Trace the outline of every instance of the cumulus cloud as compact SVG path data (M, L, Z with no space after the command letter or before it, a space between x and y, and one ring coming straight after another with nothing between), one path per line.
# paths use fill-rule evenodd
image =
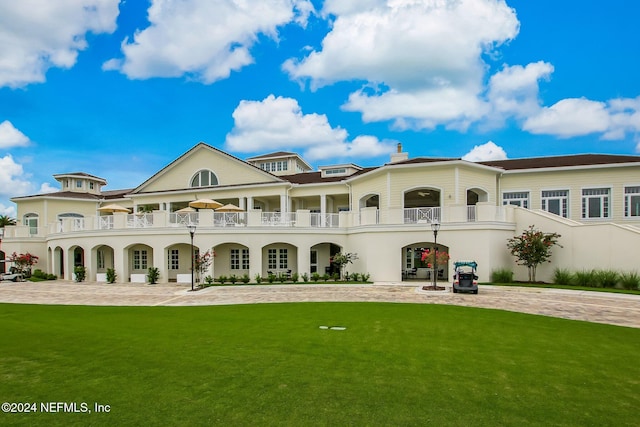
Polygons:
M326 1L323 11L324 15L335 17L331 31L323 40L321 50L311 52L303 59L290 59L283 64L283 68L293 79L310 80L313 88L343 80L360 80L366 82L365 86L378 83L384 90L370 91L367 87L351 95L344 109L362 112L364 120L394 120L397 126L433 127L435 123L464 128L469 121L476 120L486 114L488 107L482 99L484 77L486 65L482 58L483 54L490 53L499 45L515 37L520 28L514 11L501 0L377 0L359 0L354 2Z
M50 183L42 183L40 187L39 194L43 194L57 192L61 190L59 189L61 188L52 186Z
M11 155L7 153L4 157L0 158L0 197L10 197L19 196L27 194L32 190L32 186L29 180L30 177L24 171L22 165L16 163Z
M487 143L481 145L477 145L469 152L462 157L462 159L467 161L476 162L494 160L502 160L507 159L507 155L504 149L496 144L492 141L488 141Z
M30 142L29 138L20 131L14 127L10 121L6 120L0 123L0 148L23 147L28 146Z
M250 49L256 41L259 33L277 39L277 27L296 21L303 26L313 7L308 0L276 0L265 2L190 0L153 0L148 12L149 27L136 33L132 41L124 40L121 46L124 58L114 58L102 64L104 70L119 70L133 80L154 77L175 77L186 76L208 84L228 77L231 71L236 71L253 62Z
M593 101L583 98L569 98L559 101L550 107L545 107L541 109L539 113L527 119L523 125L523 129L535 134L548 134L555 135L562 138L566 138L585 135L593 133L604 133L609 129L611 122L605 103Z
M317 160L342 156L359 157L372 157L392 152L397 141L381 141L372 136L358 136L349 142L347 131L339 127L333 128L325 115L311 113L305 115L295 99L270 95L262 101L241 101L233 114L235 128L226 136L226 146L229 150L239 152L250 152L286 149L300 149L304 151L304 156L310 160Z
M85 36L87 32L98 33L109 33L115 31L119 0L60 0L52 1L23 0L0 2L0 76L0 86L21 87L34 82L43 82L48 69L53 67L68 68L74 66L79 51L87 47Z
M542 103L539 97L539 80L549 80L551 74L554 70L552 64L541 61L524 66L519 65L511 66L505 65L502 70L491 76L488 86L488 98L494 111L499 119L510 116L514 116L518 118L525 118L532 114L537 114Z

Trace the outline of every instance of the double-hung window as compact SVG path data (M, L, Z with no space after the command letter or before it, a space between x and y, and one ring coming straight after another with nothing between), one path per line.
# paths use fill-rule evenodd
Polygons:
M546 211L563 217L568 218L568 198L569 193L568 190L555 190L551 191L542 191L541 198L541 208Z
M582 190L582 218L587 219L602 219L610 217L610 188L590 188Z
M504 192L503 195L503 205L514 205L519 206L525 208L529 208L529 192Z
M634 217L640 217L640 186L633 186L631 187L625 187L624 192L624 201L625 217L629 218Z

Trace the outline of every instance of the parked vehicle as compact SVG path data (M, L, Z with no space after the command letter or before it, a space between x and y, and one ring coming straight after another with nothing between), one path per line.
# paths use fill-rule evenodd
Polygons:
M454 261L453 286L453 293L464 292L468 292L476 294L478 293L478 286L477 281L478 277L476 273L477 269L477 263L474 261Z
M9 269L9 273L0 273L0 281L12 281L16 282L19 281L23 281L25 280L25 276L23 272L19 271L15 266L13 266Z

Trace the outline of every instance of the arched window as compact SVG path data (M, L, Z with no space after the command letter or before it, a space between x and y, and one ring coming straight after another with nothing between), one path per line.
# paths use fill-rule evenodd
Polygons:
M218 185L218 181L217 177L213 171L207 170L200 170L192 177L190 187L202 187L213 186Z

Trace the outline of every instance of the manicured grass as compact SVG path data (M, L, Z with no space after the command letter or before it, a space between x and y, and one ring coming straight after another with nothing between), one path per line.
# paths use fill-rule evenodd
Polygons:
M94 402L110 405L110 413L62 413L0 414L1 425L209 425L242 426L280 425L303 426L322 425L547 426L637 426L640 403L640 330L500 311L447 306L376 303L297 303L195 307L99 307L0 305L0 395L3 402L87 402L92 410ZM337 325L348 328L343 331L318 328Z

